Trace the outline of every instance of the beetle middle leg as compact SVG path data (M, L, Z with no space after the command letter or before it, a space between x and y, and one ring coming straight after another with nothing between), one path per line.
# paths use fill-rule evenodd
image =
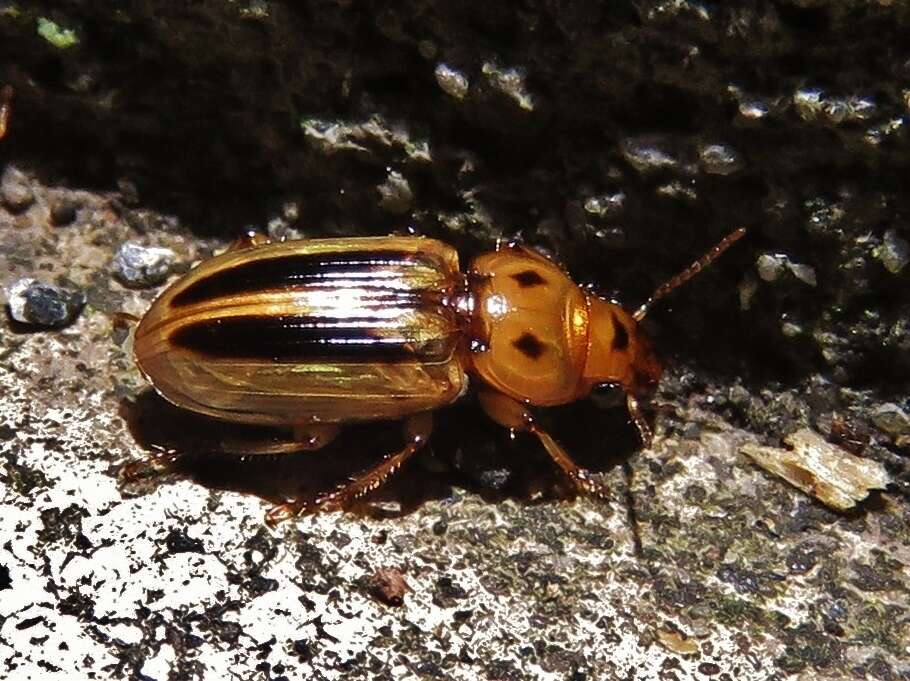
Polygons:
M536 422L533 416L526 406L511 397L489 389L480 390L478 397L481 407L494 421L511 430L534 433L554 462L575 485L580 490L597 497L610 499L608 488L594 480L592 472L577 465L563 448L544 430Z
M142 479L153 478L173 471L176 463L179 458L179 453L175 450L162 447L158 445L153 445L154 453L142 459L131 462L123 466L120 475L125 482L132 483Z
M231 243L227 250L229 252L253 248L265 245L271 243L270 238L265 234L254 229L249 229Z
M404 432L406 443L403 448L385 455L380 463L363 473L342 483L332 490L322 494L311 500L296 500L276 506L269 510L266 516L266 524L273 525L290 518L324 509L343 509L353 502L378 488L397 472L408 459L424 447L432 431L432 415L427 411L410 416L404 423Z

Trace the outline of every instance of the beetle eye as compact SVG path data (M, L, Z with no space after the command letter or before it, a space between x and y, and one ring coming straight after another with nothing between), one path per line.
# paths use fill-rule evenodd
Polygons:
M595 386L590 393L590 397L595 404L600 408L605 409L617 407L623 405L625 401L625 394L618 383L602 383Z

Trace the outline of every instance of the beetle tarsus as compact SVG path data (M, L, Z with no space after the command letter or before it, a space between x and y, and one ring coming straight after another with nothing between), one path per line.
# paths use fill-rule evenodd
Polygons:
M353 502L377 489L401 468L408 459L424 447L432 431L432 415L427 411L410 416L404 423L404 431L407 442L402 449L386 454L380 463L371 469L339 485L334 489L318 496L312 500L294 500L275 506L266 513L266 523L273 526L282 521L323 510L343 510Z
M562 447L544 430L532 422L528 430L536 435L550 456L564 474L572 481L576 488L588 495L598 498L609 500L611 497L609 489L604 485L593 478L593 472L576 464Z

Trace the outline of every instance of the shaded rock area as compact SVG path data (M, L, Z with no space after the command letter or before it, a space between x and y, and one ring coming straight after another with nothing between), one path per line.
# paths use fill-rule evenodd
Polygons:
M7 315L0 327L0 677L11 679L155 679L250 678L661 679L910 678L910 465L910 245L910 43L910 12L904 3L840 1L666 2L391 3L230 1L18 3L0 3L0 84L14 88L6 135L0 143L0 287L5 292L23 277L78 297L76 316L60 329L37 328ZM540 416L580 462L597 469L614 492L608 501L575 499L533 440L509 437L485 421L470 398L440 413L432 446L375 497L349 514L322 514L268 530L261 522L268 504L330 486L396 443L396 428L353 427L326 454L251 461L213 455L222 439L256 434L179 412L153 395L133 365L124 313L141 316L161 286L251 226L279 238L418 232L454 243L466 258L512 238L552 255L580 281L634 308L658 285L739 225L750 233L707 272L655 308L644 325L669 365L654 402L655 444L642 451L616 395L608 392ZM837 513L756 467L739 451L746 443L775 447L801 427L885 468L893 484L847 513ZM180 454L175 473L124 483L123 465L171 449Z

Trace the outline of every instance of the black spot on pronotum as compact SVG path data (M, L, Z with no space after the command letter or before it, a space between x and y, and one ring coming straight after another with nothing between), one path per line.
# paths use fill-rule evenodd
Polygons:
M627 349L629 342L629 338L628 331L618 318L611 311L611 315L614 326L614 336L612 341L611 348L616 351L623 351Z
M536 336L528 332L526 332L517 339L513 341L513 346L529 358L535 360L539 358L543 353L545 349L544 345Z
M511 275L511 278L517 282L521 288L528 288L545 284L548 282L539 273L532 269L528 269L518 273Z

